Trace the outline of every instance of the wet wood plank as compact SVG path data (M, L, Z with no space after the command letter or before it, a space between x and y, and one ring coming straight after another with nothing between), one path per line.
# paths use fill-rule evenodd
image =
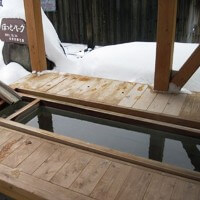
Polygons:
M85 84L92 80L94 78L89 77L85 77L77 76L76 78L76 82L75 80L72 85L71 83L69 87L68 85L65 89L59 91L57 94L59 95L66 96L70 96L77 90Z
M147 110L148 108L151 104L157 95L157 93L153 92L151 88L149 87L148 87L139 99L134 105L133 107L134 109L143 110Z
M171 200L199 200L200 185L187 182L183 181L177 181L176 186L175 184L174 190L172 195Z
M33 174L33 176L35 176L44 180L45 180L49 181L56 173L67 161L73 154L75 150L67 149L64 147L60 147L36 170Z
M103 100L104 103L112 104L113 105L117 105L130 91L135 85L134 83L127 83L123 82L121 83L120 83L118 87L106 97Z
M173 94L169 100L163 112L165 114L176 116L179 116L180 113L184 103L187 96L187 94Z
M42 142L38 139L32 138L28 138L21 146L12 153L5 159L3 160L2 164L3 164L12 168L14 168L16 167L24 160L30 155L40 146Z
M92 160L72 185L70 188L71 189L74 191L81 193L81 194L90 195L93 190L106 171L108 168L110 164L110 161L96 157L92 159Z
M164 110L168 102L171 97L171 94L158 94L152 103L147 110L151 112L162 113Z
M21 196L17 199L36 200L42 200L46 199L53 200L93 200L90 198L85 196L69 190L51 183L35 177L24 173L17 169L14 169L14 170L10 168L0 164L0 192L5 193L5 191L8 191L10 196L11 195L13 198Z
M79 152L75 152L71 158L62 168L51 180L51 182L66 188L69 188L71 185L78 177L88 164L92 158L92 156L91 155Z
M12 131L9 131L5 129L1 128L0 131L0 145L1 145L11 138L14 134Z
M17 135L14 135L8 140L0 146L0 162L1 162L15 150L19 147L26 141L27 137L20 134L15 134Z
M182 105L182 109L180 113L180 117L181 117L192 120L199 121L200 121L200 114L199 116L200 110L200 94L191 94L193 95L188 95L185 101L183 107Z
M147 189L150 183L152 176L152 174L146 171L141 170L136 168L132 168L131 172L129 173L128 178L120 191L116 199L117 200L125 200L123 199L130 200L136 199L138 200L142 200L144 197Z
M131 169L131 167L126 165L124 165L117 163L111 163L111 165L103 177L98 184L94 190L91 195L94 199L105 200L114 200L117 195L125 181Z
M35 172L41 165L46 160L57 150L58 146L50 143L45 142L32 154L27 158L18 166L20 169L22 171L26 173L31 174Z
M57 85L66 79L69 75L64 75L66 76L63 75L62 75L58 76L58 77L54 79L50 82L39 88L40 93L41 92L45 92L49 90Z
M91 88L90 87L90 91L89 89L88 92L82 95L81 98L85 99L86 100L91 100L96 101L98 97L99 97L101 93L103 93L106 88L109 87L109 86L112 82L112 80L104 79L100 79L97 84L97 85Z
M144 200L161 200L159 199L166 200L170 200L172 193L174 189L176 183L176 179L174 178L169 177L156 174L154 174L151 181L144 198Z
M134 105L139 99L145 91L146 90L148 86L146 85L140 84L136 84L130 92L120 101L118 105L121 106L125 107L129 107L129 108L134 106Z
M29 89L36 90L47 84L53 80L54 79L58 77L60 75L57 73L49 73L40 75L35 74L31 74L33 75L31 76L25 81L18 85L19 88L24 89Z

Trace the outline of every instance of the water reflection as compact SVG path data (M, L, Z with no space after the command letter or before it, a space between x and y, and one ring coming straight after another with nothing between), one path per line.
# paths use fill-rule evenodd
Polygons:
M58 133L67 136L72 137L103 146L140 156L167 163L197 171L200 171L200 149L196 146L200 145L200 140L193 138L182 136L180 136L169 133L133 126L121 123L78 114L45 107L40 107L40 108L24 119L18 119L18 121L31 126Z

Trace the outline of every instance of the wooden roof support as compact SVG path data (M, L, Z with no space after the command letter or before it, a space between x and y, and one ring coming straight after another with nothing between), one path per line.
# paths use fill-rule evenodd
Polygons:
M169 83L171 74L173 58L174 45L175 33L176 26L177 6L177 0L158 0L158 14L157 35L157 45L156 62L155 75L154 86L154 90L159 91L168 91L169 87Z
M199 68L200 64L200 44L193 53L185 63L182 67L172 78L171 83L172 83L177 87L181 89L185 84L191 77L196 71Z
M24 0L25 11L26 17L27 30L29 46L30 55L31 61L32 71L36 71L37 72L42 71L47 69L47 66L45 52L44 39L42 23L41 11L41 7L40 0Z

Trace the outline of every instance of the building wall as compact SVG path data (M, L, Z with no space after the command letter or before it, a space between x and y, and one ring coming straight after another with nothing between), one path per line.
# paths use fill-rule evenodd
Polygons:
M48 17L53 23L62 41L66 42L81 43L89 43L90 46L97 45L105 45L136 41L156 41L157 7L157 0L57 0L57 11L47 13ZM199 42L200 37L199 26L200 28L199 11L200 13L199 4L199 0L179 0L177 22L176 41L183 42Z

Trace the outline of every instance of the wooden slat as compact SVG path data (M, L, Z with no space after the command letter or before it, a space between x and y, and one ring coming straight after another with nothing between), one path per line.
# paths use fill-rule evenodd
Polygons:
M49 181L56 173L66 162L73 154L74 152L74 150L63 148L65 147L61 147L53 153L38 169L33 173L33 175L44 180L45 180Z
M139 199L143 199L146 191L148 187L152 177L152 174L148 172L139 169L133 168L132 169L130 173L129 172L128 178L120 191L116 199L117 200L124 200L124 199L128 200Z
M116 89L103 99L103 102L106 103L114 105L117 105L130 91L135 85L135 83L121 82L123 83L120 83L118 87Z
M52 179L51 182L66 188L69 188L71 185L78 177L88 164L92 158L92 156L91 155L79 152L75 152L75 153L73 156Z
M72 97L82 98L82 95L88 91L98 83L99 79L95 78L94 78L90 80L85 83L80 87L73 91L74 92L69 95Z
M32 138L28 138L19 148L12 153L5 159L3 160L2 164L3 164L12 168L14 168L16 167L31 154L40 146L41 142L39 139Z
M111 165L103 177L98 184L94 190L91 195L94 199L105 200L114 200L120 190L126 179L131 169L131 167L117 163L111 163Z
M32 154L27 158L18 166L20 169L22 171L26 173L31 174L35 172L43 162L49 158L54 152L58 147L55 145L45 142Z
M156 64L155 75L154 86L154 90L159 91L168 91L171 73L173 58L174 45L175 33L176 26L177 6L177 0L158 0L158 13L157 34L157 43Z
M147 110L148 108L151 104L157 95L157 93L153 92L151 88L148 87L136 103L134 104L133 108L136 109L143 110Z
M198 121L200 121L200 114L199 116L200 110L200 95L198 94L191 94L193 95L188 95L183 105L180 113L180 117L184 117L182 118Z
M55 73L46 73L48 74L44 74L40 75L34 74L27 79L26 80L26 81L18 85L18 88L25 89L29 89L36 90L45 85L51 82L51 81L59 76L59 74Z
M173 193L171 197L171 200L199 200L200 185L187 182L179 181L177 181L176 185L175 185Z
M47 93L54 94L56 94L62 90L68 87L70 87L70 85L72 85L76 80L76 76L72 75L68 76L67 75L66 79L61 82L53 87L47 91Z
M120 106L127 107L132 107L139 99L145 91L146 90L148 86L146 85L140 84L136 84L130 92L120 101L118 105Z
M173 192L176 181L176 179L174 178L169 177L156 174L154 174L151 181L149 186L145 194L144 200L161 200L159 199L166 200L170 200L172 193Z
M200 64L200 44L196 49L184 64L181 68L172 78L171 83L172 83L178 87L178 88L182 88L186 83L192 76L197 70L199 68Z
M17 169L14 170L10 168L0 164L0 192L8 195L19 200L45 200L43 199L54 200L93 200L90 198L85 196L63 188L43 180L30 175L28 175L24 173Z
M152 103L147 110L151 112L162 113L164 110L171 96L171 94L158 94Z
M110 161L103 159L95 157L83 171L70 188L71 189L74 191L87 195L91 195L90 194L93 190L106 171L108 168L110 164Z
M49 90L57 85L61 82L65 80L67 76L60 75L62 76L58 76L58 77L54 79L50 82L46 84L40 88L39 87L39 91L44 92L48 91Z
M15 150L19 147L26 141L27 137L24 136L20 134L17 134L13 136L8 140L6 141L8 142L3 143L0 147L0 162L1 162Z
M25 13L26 17L26 24L27 28L28 42L30 55L32 71L36 71L39 72L47 69L46 57L45 52L44 39L42 21L40 0L24 0Z
M73 95L74 92L78 89L85 84L86 84L93 79L89 77L84 77L78 76L80 77L77 77L76 81L72 84L69 86L68 86L64 89L57 93L58 95L67 96Z
M122 83L123 82L117 81L112 81L112 83L102 91L99 95L97 99L98 101L102 101L102 102L107 98L109 98L111 94L115 93Z
M86 93L82 95L82 98L86 100L92 100L96 101L99 96L112 82L112 80L104 79L99 79L98 84L94 87L93 87Z
M163 112L165 114L177 116L179 116L179 115L184 103L187 96L187 94L175 94L173 95L172 95L167 104Z
M1 145L11 138L14 134L12 131L9 131L1 128L0 131L0 145Z

